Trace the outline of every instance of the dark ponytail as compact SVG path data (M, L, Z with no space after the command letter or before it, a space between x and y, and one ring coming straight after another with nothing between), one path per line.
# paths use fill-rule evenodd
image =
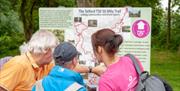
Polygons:
M93 34L91 38L92 40L92 45L94 50L97 51L97 47L100 46L104 48L106 52L110 55L114 55L118 50L120 45L123 41L123 39L121 35L117 34L115 34L115 32L109 29L103 29L101 30L100 30Z
M122 41L122 36L118 34L116 34L110 37L108 37L108 39L106 41L104 48L105 49L107 53L115 55L114 54L118 51L120 44L121 44L123 40Z
M115 37L115 43L118 47L122 44L123 40L123 37L121 35L117 34L113 36Z

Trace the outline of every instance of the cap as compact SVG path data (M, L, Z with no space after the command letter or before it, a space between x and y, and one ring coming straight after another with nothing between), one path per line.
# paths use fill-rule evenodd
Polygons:
M75 47L75 46L68 42L62 42L64 43L60 43L55 49L53 55L54 59L56 62L60 61L64 63L71 61L75 56L80 55L80 54Z

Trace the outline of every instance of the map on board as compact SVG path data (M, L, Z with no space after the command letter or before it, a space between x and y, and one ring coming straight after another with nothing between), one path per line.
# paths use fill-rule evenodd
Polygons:
M72 43L76 46L77 50L81 52L82 55L80 57L80 63L83 64L90 66L95 66L97 62L94 55L92 50L91 39L91 35L95 32L100 29L107 28L111 29L117 33L122 35L123 37L123 42L119 49L118 53L117 54L121 56L122 56L128 53L134 54L142 63L143 66L146 71L150 71L150 61L151 39L151 8L125 7L121 8L40 8L39 11L39 23L40 29L47 29L54 32L58 37L60 41L67 41Z

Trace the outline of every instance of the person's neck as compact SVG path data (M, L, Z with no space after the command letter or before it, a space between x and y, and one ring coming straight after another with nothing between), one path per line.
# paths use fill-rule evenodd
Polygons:
M74 69L74 66L70 63L68 64L66 64L62 66L62 67L72 70Z
M111 65L112 64L116 63L118 60L118 56L114 55L114 56L109 57L111 56L106 56L106 58L104 58L104 63L106 66L107 67Z
M32 54L32 57L36 64L40 67L42 66L41 61L42 59L40 54Z

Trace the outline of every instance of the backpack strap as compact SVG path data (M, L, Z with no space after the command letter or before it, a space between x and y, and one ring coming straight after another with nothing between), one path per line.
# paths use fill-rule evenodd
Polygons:
M135 57L131 54L126 54L125 56L131 57L129 58L131 59L136 70L139 75L141 75L142 72L138 63L138 62Z
M74 82L74 83L69 86L69 87L64 90L66 91L76 91L83 87L82 85L81 85L76 82Z
M36 90L34 91L44 91L44 89L42 85L42 79L38 81L36 81L35 86L36 86Z

